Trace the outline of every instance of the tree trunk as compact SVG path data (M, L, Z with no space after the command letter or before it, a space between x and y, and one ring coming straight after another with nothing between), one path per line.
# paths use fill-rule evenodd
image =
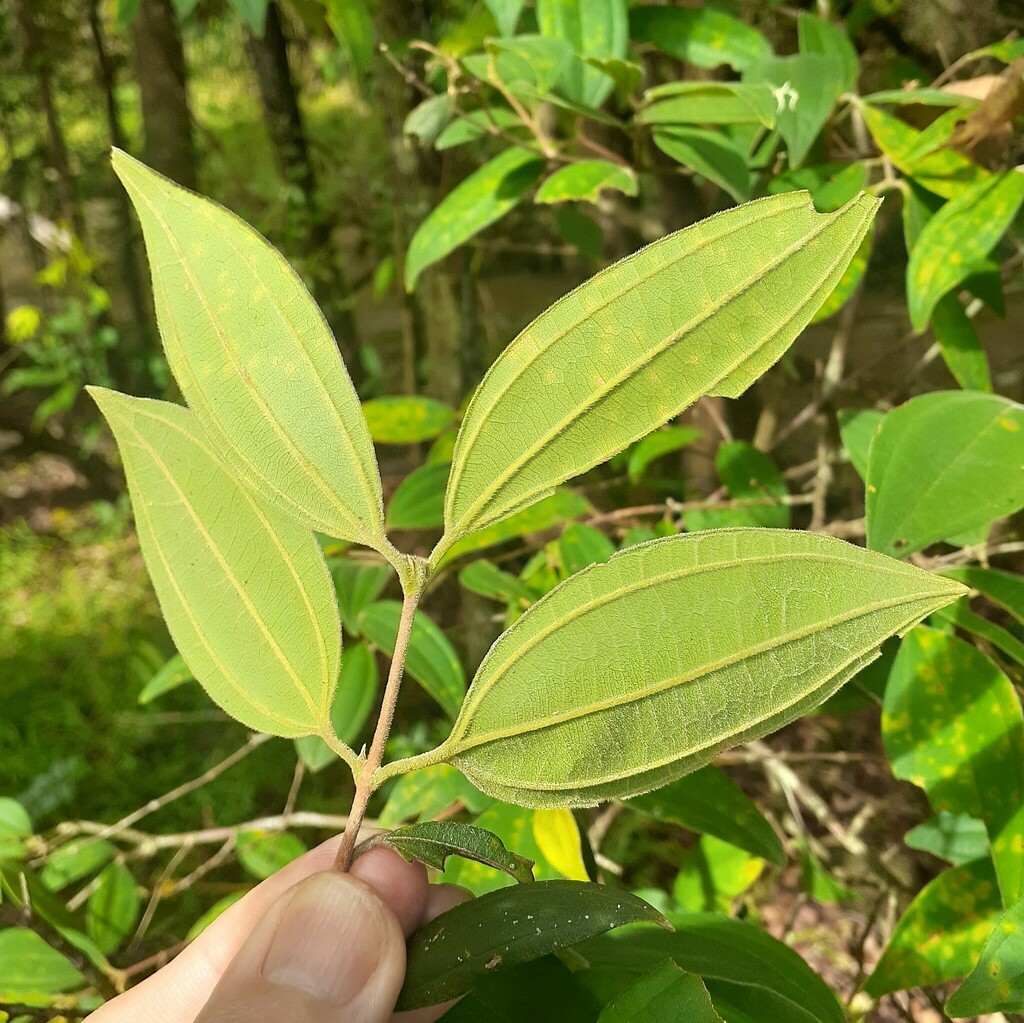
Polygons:
M170 0L142 0L132 23L132 33L135 76L139 86L144 130L144 160L152 167L180 184L193 189L197 187L198 177L191 116L188 101L185 57L173 9Z
M297 215L287 219L297 225L297 238L290 239L310 281L312 292L332 329L354 384L358 387L364 378L358 333L351 307L351 297L331 236L331 224L318 203L315 172L311 159L296 86L289 63L288 43L277 5L271 1L267 9L265 32L261 38L247 33L247 52L256 77L265 117L280 172L289 187L287 193Z
M130 323L127 332L131 342L128 346L129 366L122 383L130 390L146 389L149 382L144 362L151 353L155 336L152 313L137 256L140 250L136 243L135 226L126 192L118 183L113 192L114 209L120 253L119 266L131 309ZM115 71L107 50L98 8L98 0L88 2L88 18L97 60L97 81L104 98L105 112L110 146L125 150L126 144L115 96L116 82Z

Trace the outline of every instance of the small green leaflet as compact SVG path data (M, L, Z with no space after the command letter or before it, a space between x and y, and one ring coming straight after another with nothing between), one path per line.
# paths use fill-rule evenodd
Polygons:
M992 392L991 374L986 354L980 343L977 331L959 298L953 294L945 294L935 305L931 315L931 325L943 360L961 388Z
M785 850L775 832L754 804L725 773L710 764L657 790L634 798L626 805L656 819L673 823L699 833L711 835L780 866L786 863Z
M0 931L0 1003L49 1006L55 994L76 988L85 981L82 974L62 955L47 944L42 937L26 928L10 927Z
M91 393L113 429L124 462L142 550L170 633L194 676L219 706L252 729L286 737L318 733L328 726L340 662L340 624L333 586L319 547L311 532L294 518L258 498L225 467L190 412L178 406L91 387Z
M423 270L442 259L476 234L503 216L519 202L540 176L544 167L544 160L531 151L520 148L510 148L481 167L457 187L432 211L413 236L406 255L405 282L407 290L412 291Z
M717 752L744 739L769 733L822 701L873 658L885 637L905 630L964 591L944 579L824 536L779 530L735 529L672 537L625 550L606 563L577 574L534 605L495 643L480 668L440 757L459 767L476 786L497 798L528 806L582 806L651 790L707 763ZM743 699L725 699L727 693L743 693Z
M693 510L684 512L684 521L689 531L736 526L788 527L790 523L790 509L778 499L788 497L788 487L780 471L770 457L745 441L732 441L719 445L715 458L716 469L731 498L735 500L748 500L755 503L735 508Z
M931 819L910 830L903 838L908 847L927 852L956 866L987 857L990 852L988 835L984 822L966 814L953 814L942 809Z
M450 463L439 463L421 466L408 475L396 489L388 505L386 521L389 529L434 529L443 525L445 491L450 469Z
M858 55L845 30L806 11L801 11L798 18L799 53L818 53L837 63L842 69L841 85L844 92L854 91L859 73Z
M980 1016L999 1012L1008 1013L1024 1013L1024 899L1006 911L996 922L976 967L945 1006L947 1014L955 1018Z
M907 269L907 292L911 321L916 331L923 331L927 326L937 302L970 275L1004 234L1024 200L1024 172L1010 171L997 176L991 176L962 190L927 221L912 249Z
M630 482L638 483L645 471L653 462L666 455L680 450L694 443L703 437L703 431L693 427L679 426L668 426L646 436L631 450L627 470Z
M868 459L871 442L886 413L871 409L863 410L840 410L838 416L841 439L851 463L862 480L866 480L868 469Z
M215 203L184 190L116 149L112 161L140 216L152 270L156 309L168 362L191 409L210 440L210 446L264 496L328 535L377 546L384 544L383 507L376 458L359 403L326 322L297 275L256 231Z
M439 151L459 146L499 131L507 132L524 129L522 123L514 112L504 107L492 107L477 111L470 111L450 123L438 136L434 143L434 148Z
M115 862L107 866L99 877L98 885L89 897L86 912L87 933L103 952L109 954L119 947L132 931L137 921L140 909L139 893L133 876L123 864Z
M30 818L21 803L8 797L0 797L0 859L20 859L25 851L23 840L32 834L33 826Z
M1021 807L1024 800L1024 716L1012 682L983 654L963 639L921 626L905 636L885 688L882 735L895 776L910 781L925 790L934 809L970 815L985 820L991 840L996 871L1007 905L1024 896L1024 860L1020 852L1024 823Z
M71 841L53 851L40 871L40 879L45 886L55 892L94 874L112 860L118 851L109 841L86 838Z
M625 924L645 921L667 925L659 913L646 903L627 892L587 882L552 880L500 889L455 907L421 928L409 939L406 978L395 1009L401 1011L439 1003L466 993L478 979L509 966L524 963Z
M376 443L405 444L432 440L438 436L453 422L456 413L452 407L438 400L422 396L393 396L372 399L362 404L362 409L372 438Z
M180 654L175 654L164 663L145 685L139 694L137 702L141 705L146 705L158 697L192 679L192 674Z
M928 884L915 898L902 917L882 957L864 988L873 998L913 987L937 984L966 976L976 965L982 944L991 932L1001 908L998 888L991 861L980 860L947 871Z
M615 554L616 549L611 540L597 529L583 524L573 523L566 527L559 541L559 550L565 575L571 575L594 564L606 562Z
M239 834L237 845L238 861L248 873L259 880L269 877L307 851L306 845L296 836L287 832L246 831Z
M673 961L669 960L652 971L606 1006L600 1015L598 1023L635 1023L641 1019L651 1023L725 1023L713 1007L710 996L701 978L683 971Z
M458 656L451 644L435 623L422 612L416 612L410 637L405 669L442 708L451 718L456 716L466 691L465 676ZM401 604L397 601L379 601L365 608L359 617L359 629L370 641L389 656L393 655L401 613Z
M526 606L533 602L535 595L519 578L498 568L494 563L483 558L472 562L459 572L459 581L462 586L472 592L491 599Z
M572 201L586 201L596 204L603 189L613 189L629 195L637 195L638 186L635 175L630 168L604 160L585 160L572 163L556 171L544 181L536 193L535 203L551 204Z
M446 500L446 535L433 559L466 533L496 521L551 492L559 483L607 459L673 417L703 394L737 396L782 355L841 276L874 215L878 201L864 195L834 214L816 214L803 192L766 198L720 214L662 239L604 271L554 305L526 328L493 364L470 402L456 446ZM805 296L794 309L772 308L782 280L787 292Z
M407 860L414 860L443 871L447 860L452 855L475 861L504 872L521 884L534 883L532 868L535 862L509 851L498 837L483 828L457 821L442 821L427 821L407 826L391 832L381 832L359 844L355 853L357 857L379 846L391 847Z
M1002 397L974 392L932 392L915 398L889 413L881 422L870 447L866 499L868 547L902 558L935 542L987 524L1012 513L1024 505L1024 407Z

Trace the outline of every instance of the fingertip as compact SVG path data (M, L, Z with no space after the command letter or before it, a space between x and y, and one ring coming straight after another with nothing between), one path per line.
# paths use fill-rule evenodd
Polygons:
M422 919L428 896L427 872L421 863L407 861L392 849L378 847L359 857L351 867L351 874L372 888L391 909L399 921L407 938L416 928Z
M473 893L463 887L452 884L437 884L430 885L426 896L423 911L417 926L424 925L443 913L473 898Z

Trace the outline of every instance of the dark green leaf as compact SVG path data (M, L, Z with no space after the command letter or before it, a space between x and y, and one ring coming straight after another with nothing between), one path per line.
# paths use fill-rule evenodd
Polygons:
M940 617L989 642L996 649L1024 667L1024 643L1008 630L976 614L970 610L967 598L962 598L951 605L936 612Z
M527 606L535 599L534 595L520 579L500 569L490 561L482 559L473 562L459 573L459 580L462 586L471 591L485 597L510 603L517 603Z
M647 815L682 826L698 833L709 834L781 866L786 862L785 850L772 827L749 798L719 768L709 765L653 792L636 797L627 804Z
M848 92L855 90L859 72L858 55L845 30L806 11L801 11L798 18L799 53L816 53L828 58L842 67L842 75L840 79L842 90Z
M999 891L991 861L986 859L948 870L930 883L917 895L900 920L882 957L864 988L873 997L913 987L933 985L963 977L971 971L978 961L983 943L988 937L1001 910Z
M470 111L452 121L439 135L434 143L435 149L441 151L459 146L499 131L513 131L517 128L522 129L523 125L518 115L506 107L491 107L478 111Z
M997 920L976 967L945 1006L946 1013L955 1018L980 1016L999 1012L1008 1013L1024 1013L1024 899L1010 908Z
M745 440L722 443L716 453L716 468L732 499L737 500L762 501L789 496L788 486L772 459ZM790 524L790 509L784 504L754 504L745 507L725 509L692 510L684 513L684 521L689 531L717 528L751 526L785 528Z
M1000 570L975 566L962 566L944 570L943 574L968 585L1004 609L1024 626L1024 576Z
M409 941L406 979L396 1007L399 1011L435 1004L466 993L479 978L506 967L527 962L623 925L642 921L663 922L663 918L648 904L626 892L587 882L553 880L501 889L455 907L417 931Z
M673 127L656 129L653 134L655 144L667 155L723 189L739 203L750 198L750 173L745 157L722 133L692 128Z
M484 829L458 820L420 822L389 832L382 832L361 843L356 850L357 856L381 845L392 848L408 860L414 860L443 871L449 856L458 856L504 872L521 884L534 883L533 861L509 851L499 837Z
M329 566L337 596L340 614L346 631L359 636L358 617L362 610L377 599L390 579L392 571L388 565L344 556L330 560Z
M947 294L938 301L932 313L931 324L941 355L949 370L962 388L992 392L991 376L987 356L980 343L977 331L959 299L954 294Z
M700 977L685 972L669 959L648 974L606 1006L599 1017L599 1023L633 1023L642 1019L648 1023L724 1023L714 1008L710 996Z
M965 814L953 814L942 809L931 819L910 830L903 838L908 847L927 852L952 864L958 866L989 856L990 850L987 830L983 821Z
M445 490L450 470L450 463L438 463L421 466L406 477L394 492L387 509L386 523L390 529L429 529L443 526Z
M575 523L566 527L559 541L559 548L565 573L571 575L592 565L608 561L615 553L616 547L607 536L594 528L583 524Z

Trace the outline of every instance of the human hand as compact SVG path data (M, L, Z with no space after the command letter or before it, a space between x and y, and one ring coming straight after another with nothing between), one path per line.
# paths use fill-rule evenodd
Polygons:
M448 1006L442 1006L393 1015L393 1007L405 976L405 938L422 924L469 897L464 890L448 885L427 885L425 869L384 848L375 849L356 861L348 875L331 870L340 839L332 839L301 857L265 881L228 910L166 967L90 1015L90 1023L135 1023L139 1020L158 1020L162 1023L234 1023L262 1019L309 1023L433 1023Z

